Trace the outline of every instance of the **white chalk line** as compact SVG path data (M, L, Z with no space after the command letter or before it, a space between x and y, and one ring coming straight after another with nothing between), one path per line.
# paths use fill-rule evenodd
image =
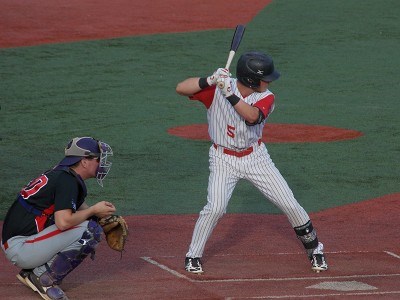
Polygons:
M400 259L400 256L392 252L388 251L383 251L389 255L394 257Z
M141 257L141 259L145 260L145 261L158 267L168 272L177 277L185 279L189 281L191 281L191 279L184 275L160 263L154 260L149 257Z

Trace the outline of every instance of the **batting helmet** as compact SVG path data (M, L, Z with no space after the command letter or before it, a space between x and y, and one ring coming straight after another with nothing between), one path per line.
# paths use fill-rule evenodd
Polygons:
M279 78L280 74L279 72L275 70L272 58L268 55L261 52L246 52L240 56L237 64L236 75L239 82L248 87L253 88L258 88L260 85L260 81L270 82L275 80Z

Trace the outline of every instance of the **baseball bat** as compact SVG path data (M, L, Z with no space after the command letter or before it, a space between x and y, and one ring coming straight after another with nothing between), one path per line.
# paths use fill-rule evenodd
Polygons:
M230 50L225 68L228 69L229 69L230 66L236 52L239 46L244 35L245 30L245 26L243 25L237 25L232 39Z

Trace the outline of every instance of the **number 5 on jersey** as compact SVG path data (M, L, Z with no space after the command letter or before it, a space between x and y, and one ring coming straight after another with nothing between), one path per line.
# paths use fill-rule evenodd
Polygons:
M227 135L232 138L236 137L235 136L235 132L234 134L235 129L236 128L230 125L227 125Z

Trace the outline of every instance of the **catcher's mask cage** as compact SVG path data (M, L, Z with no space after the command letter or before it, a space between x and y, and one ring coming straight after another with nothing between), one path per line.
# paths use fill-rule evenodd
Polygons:
M242 54L238 61L236 71L237 78L239 82L246 86L250 88L256 88L260 87L261 81L268 82L274 81L280 77L280 73L276 70L275 70L272 58L268 55L261 52L252 51Z
M100 158L99 165L96 176L97 181L100 186L103 187L103 181L106 176L109 172L111 168L112 164L112 162L108 161L109 156L113 156L113 152L111 148L108 144L101 141L98 141L98 143L100 151Z
M65 156L63 160L57 165L62 166L71 166L77 163L84 158L98 158L99 164L96 173L96 178L99 185L103 187L103 181L106 176L110 170L112 163L107 159L114 154L110 146L106 143L98 140L91 137L76 137L71 140L65 149Z

